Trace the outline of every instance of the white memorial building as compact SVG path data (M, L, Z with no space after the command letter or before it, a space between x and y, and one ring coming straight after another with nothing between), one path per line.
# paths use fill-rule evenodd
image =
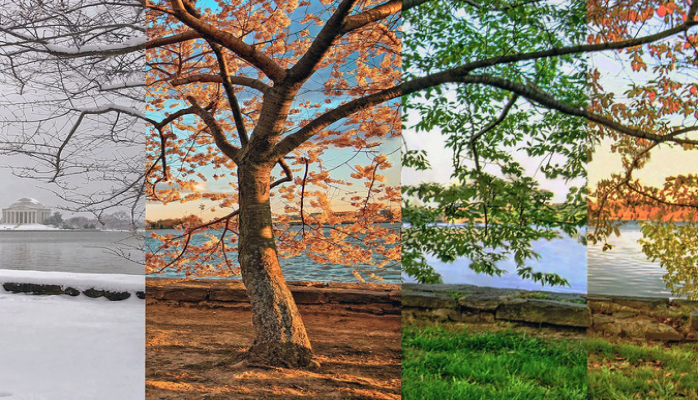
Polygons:
M14 225L25 224L41 224L48 218L51 216L51 209L44 206L36 200L31 198L22 198L7 208L2 209L2 224L10 224Z

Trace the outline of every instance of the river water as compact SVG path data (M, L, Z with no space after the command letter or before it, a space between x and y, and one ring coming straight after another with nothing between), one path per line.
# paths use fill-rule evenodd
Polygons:
M142 239L131 238L128 232L96 231L47 231L0 231L0 265L1 269L113 274L129 274L138 275L144 273L144 268L142 264L144 256L142 251L136 250ZM134 260L140 260L141 264L131 261L124 257L114 254L114 248L126 249L125 255Z

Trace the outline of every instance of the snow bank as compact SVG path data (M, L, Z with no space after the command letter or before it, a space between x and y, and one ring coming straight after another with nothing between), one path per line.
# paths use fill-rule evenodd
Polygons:
M64 288L69 287L82 291L91 288L116 292L136 292L145 290L145 276L120 274L104 274L82 273L55 272L6 270L0 269L0 284L5 283L26 283L48 285L59 285ZM0 293L6 293L2 286L0 285Z
M20 294L0 293L0 342L2 346L2 359L0 363L0 398L11 400L63 400L67 399L84 400L93 399L116 400L145 398L145 303L135 298L113 303L105 299L89 299L83 296L76 297L62 296L35 296ZM8 274L3 270L3 279Z
M60 229L52 226L48 226L40 224L23 224L19 225L13 224L0 224L0 230L4 230L27 231L32 231L55 230L60 230Z

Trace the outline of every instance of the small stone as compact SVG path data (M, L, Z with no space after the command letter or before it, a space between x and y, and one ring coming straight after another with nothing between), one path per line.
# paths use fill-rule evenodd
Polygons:
M106 294L104 290L98 290L94 288L89 288L91 289L84 290L82 293L86 296L91 298L95 298L102 297Z
M244 287L212 287L209 293L208 299L211 301L228 302L249 302L249 298L246 291Z
M70 287L65 287L67 288L63 289L63 293L73 297L78 296L80 295L80 291L74 288Z
M698 331L698 311L692 311L690 314L690 325L692 329Z
M419 292L411 293L402 292L402 305L408 307L435 309L446 308L456 308L456 300L444 294L438 293Z
M624 311L620 311L613 314L613 318L620 319L624 319L636 316L639 314L635 312Z
M667 325L658 325L649 330L645 333L645 337L649 340L670 341L680 341L684 340L685 336L674 329L674 328Z
M621 311L632 311L636 310L645 311L655 311L666 310L669 300L668 298L657 298L635 297L622 297L620 296L613 299L614 309Z
M595 314L592 316L593 326L594 327L606 325L615 323L615 320L614 318L610 316L602 314Z
M327 291L325 295L328 302L343 304L369 304L388 303L390 302L388 293L384 291L366 290L344 290L339 289Z
M483 311L487 311L494 312L497 308L503 301L499 299L495 298L487 297L482 298L477 296L466 296L458 299L458 303L461 308L469 310Z
M609 313L613 310L612 303L608 300L592 299L590 297L587 301L587 305L593 313Z
M121 301L130 298L131 294L128 292L117 292L105 291L104 293L104 297L111 301Z
M636 338L644 338L646 333L646 332L659 330L658 325L653 319L646 316L638 316L640 317L618 320L613 325L619 328L625 337Z
M497 320L506 320L533 323L544 323L553 325L577 327L587 327L589 322L589 310L586 305L546 300L526 300L518 302L514 301L510 303L505 303L498 307L496 313Z
M62 287L60 285L44 284L22 283L12 283L8 282L3 284L3 288L7 291L15 293L26 293L40 295L59 295L64 294Z
M430 319L440 322L453 321L459 321L460 317L459 313L455 310L451 309L433 309L428 313L431 317Z
M328 300L324 293L322 289L311 287L296 287L292 292L293 297L297 304L325 304Z

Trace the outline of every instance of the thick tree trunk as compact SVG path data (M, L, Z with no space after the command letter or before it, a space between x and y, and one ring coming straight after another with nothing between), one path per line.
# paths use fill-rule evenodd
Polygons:
M281 271L273 235L270 199L270 177L273 164L249 162L238 165L240 224L239 258L243 280L251 302L256 339L248 352L249 362L292 368L306 368L313 364L312 348L299 312Z

